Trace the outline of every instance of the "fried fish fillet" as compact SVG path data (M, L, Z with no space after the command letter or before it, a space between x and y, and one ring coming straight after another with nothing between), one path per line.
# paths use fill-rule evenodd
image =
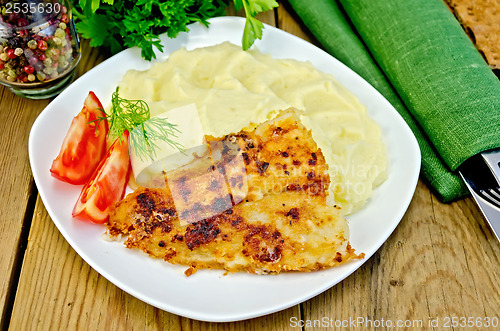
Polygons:
M358 257L348 243L348 227L338 208L326 204L329 181L326 163L322 153L315 143L310 133L300 122L299 114L290 110L281 113L274 119L261 124L251 131L244 131L219 138L207 137L210 151L210 162L201 157L191 164L168 174L165 188L139 188L116 205L112 211L107 225L110 235L126 235L125 247L139 249L155 257L163 259L171 263L190 266L189 273L199 268L214 268L263 274L285 271L312 271L330 267Z
M346 220L341 216L339 210L326 205L325 198L318 196L312 196L300 191L284 192L280 194L268 195L257 201L243 202L216 216L190 224L184 224L179 221L171 195L165 189L140 188L119 203L112 213L108 225L109 232L113 235L121 234L128 235L124 245L129 248L137 248L153 256L175 264L187 265L194 269L203 268L225 269L232 272L243 271L260 274L294 270L299 271L312 271L331 267L351 259L357 257L347 240L348 236L348 228Z
M269 194L276 194L288 191L303 191L309 195L326 197L329 184L328 168L322 153L314 141L309 131L301 124L298 112L291 109L279 113L277 117L258 126L253 131L244 131L219 138L206 137L207 144L196 148L196 152L189 156L190 162L180 167L166 172L162 187L168 186L173 198L180 219L190 223L216 215L243 201L256 201ZM160 187L161 177L150 187Z
M225 174L235 201L239 202L244 199L251 201L258 200L268 194L274 194L286 191L304 191L308 194L326 196L329 184L328 167L321 151L317 146L310 133L300 122L299 113L292 109L279 112L277 117L259 125L252 131L243 131L220 138L206 137L211 148L213 161L216 165L220 163L224 164L231 163L227 159L239 160L234 155L236 149L241 156L245 165L244 169L237 167L226 167ZM246 177L244 189L240 189L235 183L243 183L242 176Z

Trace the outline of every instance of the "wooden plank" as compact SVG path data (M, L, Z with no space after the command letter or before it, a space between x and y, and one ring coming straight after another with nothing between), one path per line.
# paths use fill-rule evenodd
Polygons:
M446 304L451 308L449 313L459 316L475 316L479 317L494 316L499 317L500 293L500 246L471 198L457 202L451 205L445 205L439 202L434 197L433 204L434 216L440 231L432 232L433 247L439 247L434 252L436 263L443 271L441 287L443 291Z
M81 44L82 54L81 58L78 64L76 71L76 78L77 78L84 74L88 71L96 66L100 63L107 59L110 55L103 51L98 48L90 47L88 39L84 39Z
M301 20L295 13L289 4L287 2L279 4L281 5L276 9L277 15L277 27L283 30L299 37L305 40L318 46L320 45L314 36L308 31L306 27L301 24Z
M36 192L29 162L28 151L28 138L31 127L39 113L47 106L50 100L31 100L22 98L13 94L8 88L0 86L0 165L4 174L0 177L1 196L0 202L0 247L0 328L3 328L3 323L8 319L6 315L10 313L8 300L17 282L17 264L22 262L17 257L22 257L24 248L21 236L24 226L26 234L29 228L36 195L32 197ZM76 72L76 78L90 69L104 58L95 50L89 52L78 65ZM88 43L84 43L83 49L87 49Z
M256 18L262 22L273 26L276 26L275 13L275 11L269 11L257 14ZM229 6L226 9L226 15L229 16L234 16L245 17L245 13L243 8L238 11L236 11L232 2L231 2Z
M34 121L43 108L49 103L45 100L37 101L27 100L13 94L8 88L0 86L0 165L2 172L0 180L0 220L0 328L6 318L10 292L15 286L15 274L18 255L20 251L21 235L29 205L31 195L34 187L32 175L28 160L28 138L31 126Z

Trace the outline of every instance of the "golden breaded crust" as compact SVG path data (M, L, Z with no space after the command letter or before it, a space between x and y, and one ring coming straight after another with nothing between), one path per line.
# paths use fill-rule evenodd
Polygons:
M250 201L258 200L268 194L274 194L286 191L304 191L308 194L326 196L330 181L328 173L328 167L321 151L317 146L310 132L301 123L297 112L292 109L280 112L276 118L265 122L252 131L242 131L219 138L206 137L212 149L212 154L215 164L228 162L225 158L232 153L216 153L228 143L238 144L245 167L242 173L239 169L234 167L225 172L232 193L236 201L241 201L243 196ZM238 190L235 184L241 182L241 176L244 171L246 175L245 190Z
M225 269L232 272L243 271L254 273L277 273L283 271L312 271L331 267L357 257L347 240L348 230L346 221L337 209L327 206L323 197L307 195L303 192L286 192L276 195L268 195L258 201L241 203L214 217L190 224L181 224L168 191L161 189L140 188L119 203L110 216L110 220L107 226L111 234L128 234L125 244L128 248L137 248L153 256L175 264L187 265L193 268L210 268Z
M195 162L167 174L167 188L139 188L116 205L112 211L107 225L110 235L127 235L126 247L139 249L155 257L163 259L171 263L190 266L187 275L199 268L213 268L256 273L278 273L284 271L313 271L334 266L354 258L363 257L355 254L348 241L348 227L338 208L326 205L327 191L330 182L324 157L308 130L301 124L299 116L295 111L290 110L281 113L274 119L261 124L251 131L244 131L219 138L207 137L211 160L200 156Z
M193 222L214 216L243 201L256 201L269 194L277 194L287 191L303 191L309 195L326 197L330 181L326 163L322 153L312 138L311 134L301 123L298 115L294 110L281 111L275 119L264 122L252 131L243 131L220 138L206 137L208 146L203 146L190 163L166 173L166 184L173 197L176 209L182 221Z

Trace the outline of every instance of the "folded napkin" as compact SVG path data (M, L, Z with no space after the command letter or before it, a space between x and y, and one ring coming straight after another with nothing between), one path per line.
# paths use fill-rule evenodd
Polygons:
M467 158L481 151L500 146L500 82L491 71L442 0L316 0L312 3L305 0L288 0L293 8L327 51L362 76L385 96L401 114L415 134L422 152L422 174L439 198L446 203L464 196L467 192L461 180L454 171Z

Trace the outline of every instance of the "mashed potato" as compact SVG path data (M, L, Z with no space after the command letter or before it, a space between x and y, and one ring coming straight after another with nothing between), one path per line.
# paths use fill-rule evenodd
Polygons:
M342 206L345 215L355 211L364 205L376 186L386 179L387 157L379 126L368 117L365 107L345 88L330 75L320 72L310 64L293 60L278 60L254 50L244 52L240 47L228 43L189 51L181 49L171 54L167 61L154 64L148 71L127 71L119 85L121 96L130 99L142 99L148 102L153 115L192 103L196 103L204 134L219 136L249 128L270 118L282 109L293 107L304 111L303 122L312 132L313 137L323 152L328 165L331 181L331 192L336 204Z

